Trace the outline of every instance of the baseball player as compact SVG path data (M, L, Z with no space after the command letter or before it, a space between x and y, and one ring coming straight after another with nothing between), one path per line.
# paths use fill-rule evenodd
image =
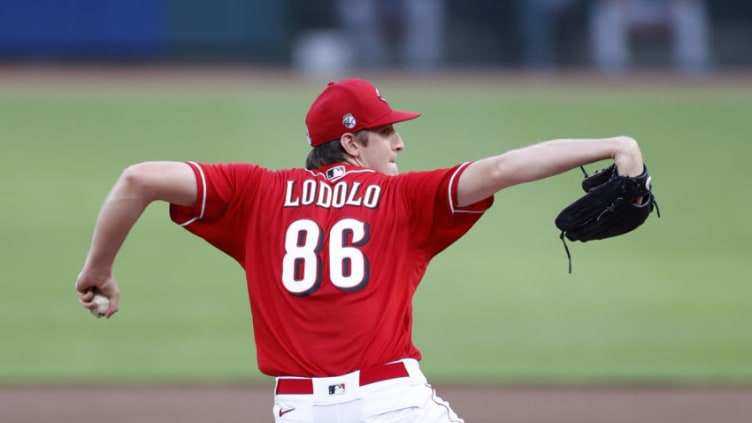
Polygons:
M421 354L412 341L412 297L431 259L466 233L493 204L495 193L507 187L552 176L587 163L612 158L621 174L639 175L644 165L637 142L627 137L553 140L436 170L399 173L396 160L405 145L393 124L419 117L420 113L394 110L376 88L366 80L350 79L330 83L313 102L305 118L310 148L304 168L273 170L251 163L145 162L126 168L105 201L95 225L91 246L76 284L80 303L89 310L96 307L92 300L96 289L111 299L106 318L118 312L120 292L112 272L116 254L144 209L156 200L169 202L171 220L235 259L245 269L260 372L275 377L273 414L276 422L462 422L448 404L437 396L419 367Z

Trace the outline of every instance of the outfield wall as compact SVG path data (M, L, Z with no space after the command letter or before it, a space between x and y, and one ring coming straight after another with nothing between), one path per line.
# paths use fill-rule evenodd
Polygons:
M294 50L305 36L317 31L341 29L334 0L211 0L2 0L0 4L0 61L66 61L89 60L132 61L241 61L258 63L287 64L293 61ZM587 66L589 61L588 32L591 0L573 0L571 5L532 32L526 27L525 7L535 3L528 1L458 0L435 0L441 7L441 45L442 65L519 66L525 59L526 34L545 34L553 38L557 66ZM752 3L737 1L706 1L712 36L713 65L719 67L748 67L752 62ZM637 35L636 42L643 53L634 55L641 66L669 64L672 55L664 29L662 34Z

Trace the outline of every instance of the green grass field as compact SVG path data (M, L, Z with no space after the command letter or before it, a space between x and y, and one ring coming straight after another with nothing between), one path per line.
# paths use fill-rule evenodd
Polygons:
M401 171L447 166L550 138L629 134L641 142L663 218L652 215L640 230L612 240L572 244L573 274L568 274L566 256L553 221L557 211L578 196L579 170L498 193L494 207L467 236L434 260L415 299L415 342L424 354L424 370L433 380L494 383L752 383L752 240L749 159L752 154L752 82L684 83L569 83L504 80L402 80L383 78L374 80L395 108L423 111L422 119L397 126L407 146L400 160ZM79 307L73 287L86 253L98 208L124 166L146 160L254 161L272 168L300 166L307 150L303 117L320 86L277 79L255 79L231 89L197 89L189 84L161 85L156 89L118 85L110 88L0 88L0 169L2 282L0 286L0 384L132 382L165 383L259 382L243 275L236 263L169 221L165 203L149 208L122 249L115 271L123 294L120 314L110 320L97 320Z

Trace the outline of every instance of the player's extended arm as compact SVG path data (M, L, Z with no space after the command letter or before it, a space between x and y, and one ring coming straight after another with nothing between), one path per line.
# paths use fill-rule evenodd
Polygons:
M619 174L627 176L637 176L643 172L643 158L637 142L633 139L625 136L608 138L582 139L561 139L546 141L506 152L499 155L485 158L471 163L458 180L458 206L468 205L492 195L498 191L507 187L546 178L586 164L610 158L614 160Z
M123 172L105 200L95 224L91 245L82 270L77 279L76 286L80 302L87 310L96 307L92 301L95 288L110 298L110 306L105 315L108 319L119 309L120 292L112 273L115 257L133 226L149 204L155 201L161 200L177 204L189 206L195 203L197 196L197 189L194 175L188 164L180 162L144 162L129 167Z

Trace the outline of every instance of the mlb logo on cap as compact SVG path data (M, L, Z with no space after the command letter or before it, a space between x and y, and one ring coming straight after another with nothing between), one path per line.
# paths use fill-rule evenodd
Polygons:
M314 147L340 138L343 134L349 132L353 133L363 129L367 129L418 118L420 113L414 112L393 110L387 101L370 82L360 79L348 79L337 82L330 82L323 92L315 99L308 112L305 119L310 145Z

